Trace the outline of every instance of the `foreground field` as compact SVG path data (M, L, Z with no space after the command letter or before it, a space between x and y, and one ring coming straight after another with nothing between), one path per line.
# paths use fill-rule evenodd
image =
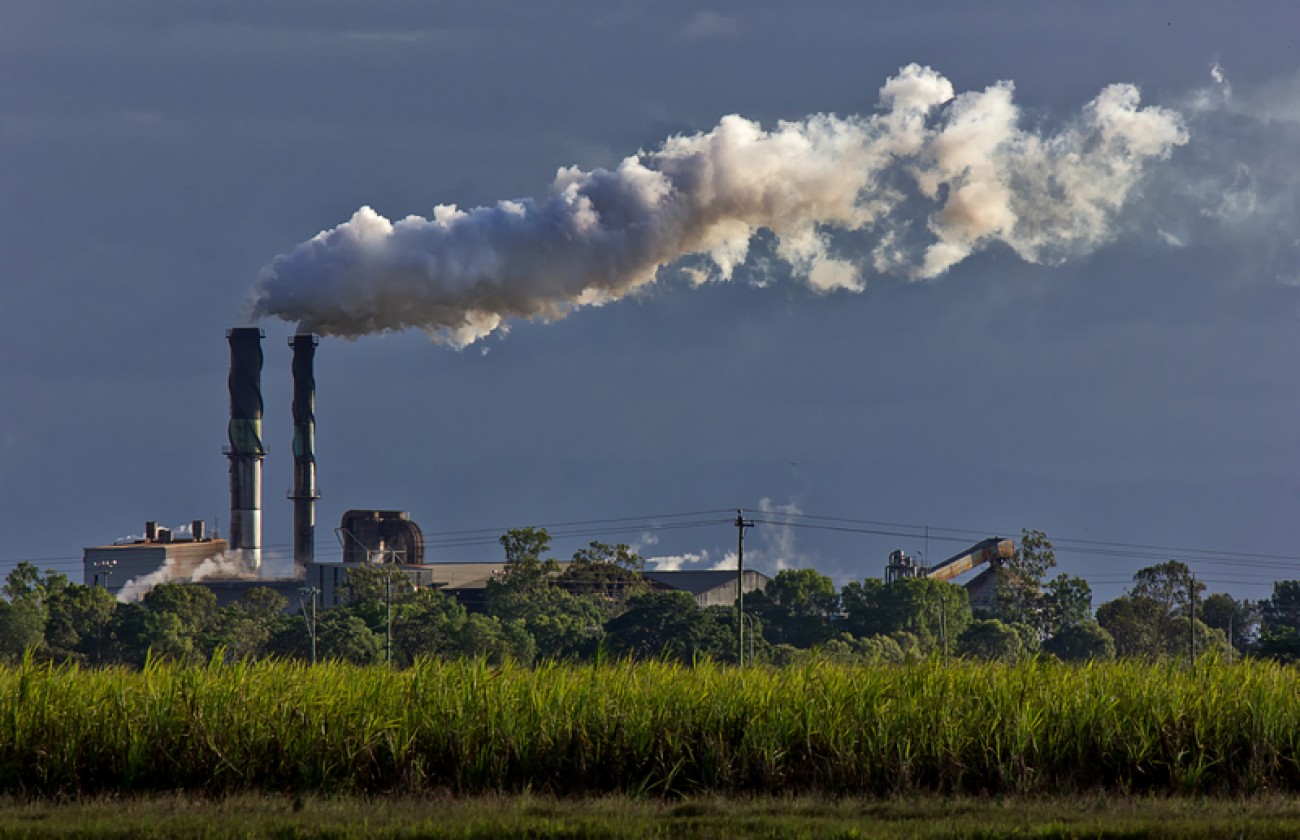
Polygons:
M559 800L533 796L468 798L298 799L247 795L218 801L173 797L53 804L47 801L0 807L0 837L217 838L225 837L364 838L491 838L509 836L543 838L732 838L737 837L806 838L1081 838L1114 837L1137 838L1291 838L1300 834L1300 802L1276 797L1241 800L1216 800L1077 797L1067 799L998 801L925 797L876 801L793 798L654 800L609 797L593 800Z
M0 671L0 793L36 797L186 792L216 796L254 792L305 794L399 794L439 792L461 796L526 791L561 796L620 794L671 798L711 794L855 796L970 795L1056 795L1088 792L1237 795L1300 791L1300 677L1294 669L1264 663L1154 667L1132 663L1076 667L1041 661L1016 667L966 664L857 668L823 665L781 670L623 663L600 666L490 667L480 662L426 663L409 670L266 663L185 669L156 664L143 671L89 671L27 664Z

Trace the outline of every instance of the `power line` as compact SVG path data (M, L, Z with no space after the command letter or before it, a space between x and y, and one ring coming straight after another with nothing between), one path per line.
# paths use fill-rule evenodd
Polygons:
M616 526L600 529L548 530L548 536L552 539L590 538L613 535L682 530L729 524L731 519L710 519L693 521L657 524L641 524L625 526ZM436 540L425 540L425 548L453 548L482 546L498 544L499 539L465 537L460 539Z
M1057 555L1101 557L1159 562L1179 558L1191 566L1224 566L1244 571L1252 569L1300 573L1300 555L1294 555L1063 537L1050 537ZM1000 531L961 528L767 509L755 512L761 516L752 520L757 524L841 534L919 540L923 534L943 543L962 543ZM655 533L713 527L732 524L733 507L689 511L562 521L531 525L547 531L551 540L588 539L635 533ZM438 551L495 546L511 528L498 527L438 531L425 533L425 546ZM79 568L83 561L81 556L53 556L4 560L0 563L10 565L25 562L49 568ZM1264 585L1268 580L1241 575L1233 577L1209 577L1204 580L1242 585ZM320 557L341 557L342 551L330 541L321 541L316 548ZM1116 580L1114 575L1095 575L1089 579L1100 585L1129 582L1130 578ZM263 544L263 550L289 549L292 542Z
M1213 549L1096 540L1053 536L1048 535L1054 547L1059 550L1066 544L1118 549L1126 549L1186 555L1200 554L1222 557L1300 562L1300 555L1292 555ZM884 535L920 538L928 526L934 539L933 531L938 531L967 536L986 536L999 533L1015 533L1006 529L976 529L948 527L914 523L904 523L783 511L765 510L760 512L763 516L805 519L908 530L903 532L865 530L864 533L879 533ZM1086 553L1084 548L1070 549L1075 553ZM954 538L945 538L949 541L961 541Z
M723 508L675 513L620 517L533 524L528 526L541 529L566 528L578 526L640 522L656 523L660 520L732 513L733 508ZM513 528L500 527L436 532L427 532L426 537L435 537L482 534L490 534L498 537Z
M554 539L642 531L672 530L676 527L696 527L700 524L730 523L730 519L709 520L705 523L691 524L665 523L661 521L708 515L732 513L734 507L693 511L554 522L536 524L529 526L556 532L548 534ZM463 536L467 538L465 544L494 545L499 543L500 536L518 526L430 532L426 533L426 545L437 547L455 547L460 543L454 537ZM34 564L79 564L84 560L82 555L68 556L59 556L0 559L0 564L16 564L26 562ZM262 543L262 550L293 548L293 542ZM326 540L316 542L317 551L331 547L335 543ZM580 526L597 526L606 524L618 527L571 530ZM467 539L473 535L484 535L474 542ZM133 543L121 543L125 546Z

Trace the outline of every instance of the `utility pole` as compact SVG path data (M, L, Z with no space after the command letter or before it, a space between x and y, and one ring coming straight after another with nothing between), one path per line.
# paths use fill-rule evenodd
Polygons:
M391 668L392 662L392 606L391 595L392 567L387 565L383 566L385 574L386 594L386 659L388 667Z
M317 643L316 620L317 600L320 590L315 586L303 588L302 592L310 597L310 613L307 613L306 603L302 607L308 623L308 627L311 649L311 661L314 666L317 661Z
M1195 577L1193 573L1189 578L1189 641L1190 663L1194 668L1196 655L1195 646Z
M109 579L118 562L116 559L101 559L94 562L95 568L102 574L104 581L104 589L108 592L110 589Z
M1234 647L1232 631L1233 629L1233 618L1230 613L1228 620L1228 630L1227 634L1228 644L1228 664L1231 665L1233 660Z
M948 600L946 590L941 595L941 633L943 656L945 664L948 660L948 640L946 616L947 612L947 604Z
M752 520L745 520L742 509L737 509L737 515L734 523L738 530L738 566L737 615L738 637L738 664L744 666L744 609L743 605L744 583L744 573L743 558L745 529L751 527L755 524Z

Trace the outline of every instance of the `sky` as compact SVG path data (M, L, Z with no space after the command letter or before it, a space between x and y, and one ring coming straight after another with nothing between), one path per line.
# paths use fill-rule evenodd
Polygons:
M407 509L428 536L430 562L497 560L496 534L520 525L550 525L561 557L592 539L629 542L645 556L686 568L734 564L736 508L759 522L746 535L746 562L768 572L811 565L841 583L880 574L893 548L940 559L983 537L1039 528L1056 541L1061 571L1090 579L1099 603L1121 594L1137 568L1172 558L1187 562L1211 590L1264 598L1277 578L1300 578L1300 397L1295 336L1300 315L1300 58L1292 3L720 3L268 2L223 4L146 0L125 3L0 1L0 573L21 560L79 575L81 549L142 533L144 520L228 526L226 330L258 315L266 335L264 540L274 569L291 540L289 338L300 321L326 333L317 352L318 553L340 553L332 531L347 508ZM738 189L765 177L763 193L702 198L700 165ZM892 122L906 96L935 94L914 123ZM643 203L657 183L682 202ZM635 237L616 220L636 205ZM594 206L596 228L573 227Z

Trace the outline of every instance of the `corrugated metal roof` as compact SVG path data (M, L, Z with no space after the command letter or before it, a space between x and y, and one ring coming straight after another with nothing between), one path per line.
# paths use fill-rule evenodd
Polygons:
M680 570L678 571L645 571L643 574L646 579L658 582L674 589L689 592L693 595L699 595L734 581L738 575L735 571L719 570ZM767 576L754 570L745 570L745 576L758 575L760 579L760 585L765 584Z

